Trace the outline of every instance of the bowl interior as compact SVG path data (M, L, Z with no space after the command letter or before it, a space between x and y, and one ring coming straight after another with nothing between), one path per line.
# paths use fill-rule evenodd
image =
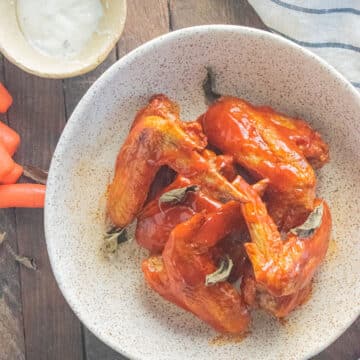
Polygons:
M0 51L13 63L26 71L43 77L58 78L63 78L82 74L93 69L103 61L116 43L122 32L125 23L126 15L126 0L102 0L104 15L99 22L98 28L90 40L85 46L80 53L70 59L60 59L46 56L40 53L31 46L25 38L18 24L16 8L16 1L10 0L2 0L0 3Z
M309 53L276 36L256 30L230 26L205 26L182 30L159 38L139 48L118 62L97 81L79 104L62 135L52 162L48 184L45 215L47 244L54 273L67 300L85 325L110 346L132 358L141 359L240 359L274 359L306 358L320 351L338 336L356 317L359 311L360 207L358 184L360 177L360 132L357 123L360 110L359 94L331 68ZM266 104L288 114L306 119L321 133L330 145L331 162L318 173L319 180L318 193L327 200L332 211L334 225L333 236L326 260L316 275L313 293L309 302L294 312L283 325L261 311L254 311L251 333L241 342L214 341L216 333L192 315L165 301L145 285L140 268L141 260L148 254L133 242L125 243L117 260L109 263L101 257L100 250L104 225L106 188L112 176L116 156L137 110L155 93L164 93L178 102L184 119L193 119L206 109L201 85L206 75L206 65L214 69L217 92L242 97L256 104Z

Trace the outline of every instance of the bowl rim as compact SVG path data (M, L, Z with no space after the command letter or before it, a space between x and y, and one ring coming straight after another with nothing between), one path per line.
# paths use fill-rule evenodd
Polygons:
M96 88L100 88L121 68L125 67L146 49L165 41L173 41L182 36L190 36L194 32L206 34L213 32L233 32L264 37L279 44L293 49L310 59L317 61L325 70L329 71L336 80L348 91L355 97L360 105L360 94L350 82L330 64L309 50L279 35L266 31L245 26L221 24L214 25L202 25L183 28L157 37L143 44L131 51L109 67L89 88L81 99L67 122L58 142L52 158L49 170L48 184L46 194L44 212L44 224L46 243L47 249L52 270L58 285L65 299L81 322L98 338L111 348L130 359L144 360L136 357L122 349L120 344L113 342L101 334L96 327L88 323L86 316L82 316L81 305L76 300L76 298L72 298L61 278L61 271L57 271L55 251L52 244L56 242L56 235L51 230L50 217L49 215L55 195L54 188L52 187L58 167L52 160L62 152L62 147L66 145L68 136L74 131L77 120L82 111L91 103L91 98L93 93ZM342 335L345 331L356 319L360 313L360 309L357 315L347 321L343 328L336 334L329 338L326 343L315 348L308 355L312 357L321 352Z
M116 33L107 44L108 44L95 58L91 63L87 62L84 66L78 67L73 70L66 71L56 72L58 71L50 72L45 72L40 70L36 70L33 68L19 61L0 43L0 53L10 62L22 70L30 74L38 76L42 78L55 79L64 79L82 75L87 73L93 70L101 64L105 60L112 50L116 45L120 38L123 33L126 21L127 15L127 0L122 0L124 8L124 16L123 20L120 24Z

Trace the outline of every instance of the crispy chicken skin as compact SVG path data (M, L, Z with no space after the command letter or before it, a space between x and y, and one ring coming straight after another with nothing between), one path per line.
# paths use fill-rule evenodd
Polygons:
M205 285L206 275L213 273L216 269L216 254L213 250L217 243L232 231L236 225L239 211L239 203L233 201L224 205L216 212L205 215L201 213L197 214L187 221L176 226L172 232L161 256L152 257L144 261L142 268L146 279L151 287L161 295L171 301L190 311L220 332L238 334L247 330L250 318L247 308L238 291L227 281L217 283L210 286Z
M208 213L220 208L222 204L213 198L210 193L205 193L201 190L192 193L188 193L185 199L181 204L173 205L159 205L159 198L165 193L174 189L182 188L188 186L193 185L196 178L191 180L182 176L178 176L170 185L165 188L150 202L146 205L139 215L135 235L137 242L143 247L148 249L153 253L157 253L162 251L172 229L178 224L187 220L197 213L202 212ZM267 187L267 181L263 180L253 185L254 189L262 195ZM246 226L240 211L237 226L237 232L246 232ZM236 184L237 181L235 177L233 184Z
M220 207L221 203L215 200L200 190L195 192L191 192L187 194L185 201L180 204L159 204L159 198L164 194L174 189L182 188L196 184L196 177L191 179L178 175L174 181L168 186L162 189L153 200L148 203L139 214L135 236L138 244L148 249L153 253L162 251L172 229L178 224L187 220L195 214L202 211L209 212L214 211ZM231 181L236 177L232 156L217 156L209 150L206 150L201 153L207 160L212 162L221 175ZM242 224L244 229L244 221L241 222L241 215L239 211L239 224Z
M246 263L242 265L242 272L241 293L243 294L243 298L246 304L251 308L261 308L278 318L283 318L287 316L295 309L307 301L311 295L312 285L312 281L301 289L291 294L278 297L272 295L263 288L260 284L256 282L250 261Z
M180 174L190 178L196 176L198 184L212 191L214 197L223 201L235 200L246 201L245 197L218 172L215 166L199 153L203 150L206 144L205 138L201 131L201 127L197 122L189 123L179 121L176 105L163 95L157 95L151 99L147 107L141 110L138 114L127 138L121 148L117 158L114 178L108 189L108 214L114 225L118 227L123 227L129 224L138 214L145 202L151 184L157 172L162 165L167 165Z
M193 130L190 136L185 132L178 118L178 110L175 104L168 100L165 96L159 95L151 99L147 107L143 109L138 113L128 136L119 153L116 163L115 176L109 187L108 204L108 210L110 218L117 227L124 227L132 221L145 202L150 186L159 168L166 163L171 163L176 171L180 171L186 174L207 168L207 163L197 155L196 150L202 150L206 144L202 136L197 136ZM187 160L182 161L181 156Z
M270 294L274 296L283 296L295 293L309 284L316 270L326 255L330 238L332 221L330 211L325 201L320 199L316 199L314 204L315 208L320 210L321 217L318 226L307 236L302 236L289 232L286 235L286 239L283 239L274 222L268 213L265 205L259 195L241 178L237 185L238 188L242 188L247 195L250 201L242 205L242 212L250 234L251 242L244 244L245 248L253 268L256 281Z
M255 107L241 99L230 97L221 97L199 118L209 142L217 147L226 154L232 154L235 160L258 178L267 178L270 182L268 190L269 198L269 210L276 223L282 228L288 229L299 224L313 208L315 196L316 177L311 164L319 167L328 161L328 147L322 140L319 134L313 130L302 120L290 118L276 112L268 107Z

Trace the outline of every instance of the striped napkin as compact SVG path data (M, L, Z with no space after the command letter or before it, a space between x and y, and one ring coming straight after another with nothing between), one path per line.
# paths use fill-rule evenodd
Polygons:
M360 91L360 0L248 0L270 31L280 35L302 46L307 48L321 57L336 68L341 73Z

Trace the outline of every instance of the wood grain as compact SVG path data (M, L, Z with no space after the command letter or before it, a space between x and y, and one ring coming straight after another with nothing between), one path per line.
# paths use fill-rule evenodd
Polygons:
M145 42L168 32L169 30L169 21L168 2L165 0L132 0L128 2L128 9L126 22L124 32L118 44L118 51L119 57L121 57Z
M21 360L25 359L25 349L22 312L21 292L19 266L14 261L3 244L0 247L0 350L0 360L5 360L15 358ZM2 209L0 212L0 233L6 232L6 242L17 252L16 229L15 214L13 209ZM0 82L6 85L4 74L4 66L3 59L0 55ZM7 116L2 113L0 121L7 123Z
M169 6L171 14L171 26L173 30L191 26L209 24L231 24L255 27L262 29L266 29L266 27L253 9L248 3L247 1L235 0L200 0L196 1L190 0L169 0Z
M0 359L4 360L16 357L16 359L25 359L25 351L22 312L21 295L19 271L18 265L14 261L6 249L4 243L0 248L0 350ZM12 210L0 210L0 233L6 230L6 243L10 245L17 252L15 223L14 218L14 214Z
M89 360L126 360L127 358L116 352L106 345L99 339L88 330L85 328L84 346L86 350L86 359Z
M22 311L19 267L15 262L6 249L5 244L0 245L0 350L0 360L15 359L25 359L25 350L23 324ZM15 222L14 211L10 209L6 210L0 210L0 233L6 230L7 235L5 242L17 251Z
M48 259L43 230L43 210L17 209L15 212L19 253L35 258L40 269L35 272L24 268L20 269L25 338L26 358L29 360L83 359L80 325L60 293L53 276ZM22 137L22 145L15 158L20 162L48 168L51 157L60 134L65 122L63 93L61 81L45 80L26 74L5 60L5 76L8 87L14 98L14 103L9 113L9 123Z

